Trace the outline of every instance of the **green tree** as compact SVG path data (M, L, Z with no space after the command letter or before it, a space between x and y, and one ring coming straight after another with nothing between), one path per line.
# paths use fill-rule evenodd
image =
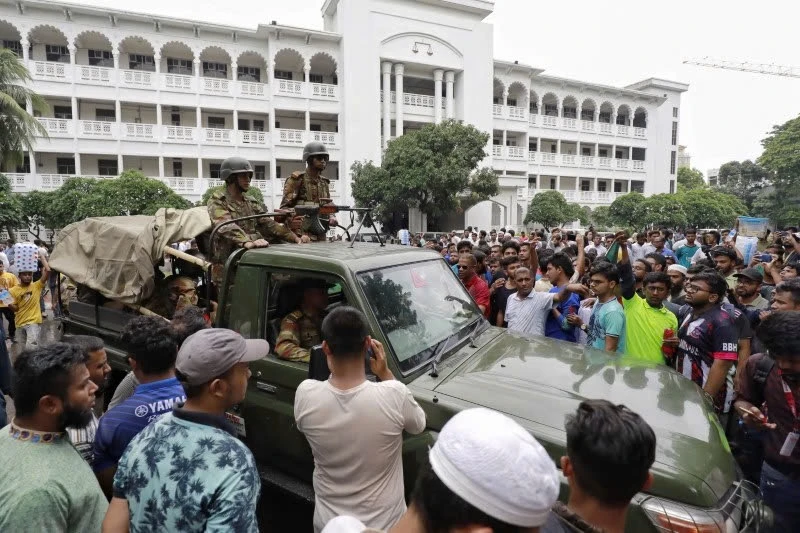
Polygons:
M78 221L82 219L78 211L78 204L84 198L92 194L99 180L89 178L75 177L66 181L60 188L53 192L51 205L49 214L52 222L52 229L57 230L63 228L69 224Z
M21 226L23 219L22 206L20 201L18 195L12 192L11 184L6 176L0 174L0 227L5 227L8 233L9 237L15 240L15 229Z
M79 220L90 217L137 215L141 214L152 215L161 207L170 207L180 209L186 209L192 206L190 202L177 194L161 181L147 177L137 170L130 170L122 173L118 178L99 180L93 187L88 195L80 199L77 205L77 215Z
M746 214L747 209L743 202L735 196L712 189L695 189L683 191L672 197L676 206L680 205L686 217L686 224L691 227L701 228L718 227L730 227L734 224L736 217Z
M55 198L55 192L37 191L35 190L20 196L23 218L22 222L37 238L42 239L41 231L45 228L54 228L55 224L52 215L52 210Z
M218 191L222 191L225 189L225 185L221 185L209 188L203 195L200 201L195 205L200 206L206 206L210 197ZM260 203L260 204L264 205L264 199L261 190L256 187L251 187L245 195Z
M28 85L31 79L27 69L14 52L8 49L0 48L0 162L8 167L20 164L23 160L23 151L33 151L33 146L36 136L47 137L46 129L30 114L26 110L26 102L30 101L34 110L44 112L48 107L45 99L32 91Z
M635 227L650 226L655 226L678 227L686 225L687 218L682 206L676 199L675 195L665 194L657 194L646 198L636 206L632 217L638 222Z
M677 186L678 192L686 190L698 189L702 189L706 188L706 184L704 180L703 175L699 170L686 167L682 167L678 169L677 176Z
M371 162L355 162L351 168L353 183L353 196L358 206L372 206L377 219L390 226L393 214L405 212L410 208L417 208L431 219L458 210L462 210L481 201L487 200L499 192L499 183L491 169L482 169L476 172L479 163L486 155L484 149L490 137L473 126L451 120L436 125L427 125L418 130L412 131L390 142L379 167Z
M612 220L610 214L610 206L597 206L591 213L591 223L598 229L610 229L615 225Z
M588 215L580 205L573 203L568 203L562 194L556 190L549 190L536 194L530 203L524 220L524 224L539 224L547 228L558 227L563 226L565 223L580 220L583 224L588 223Z
M609 207L608 215L612 224L618 226L633 229L639 229L645 223L636 217L636 207L646 199L643 194L636 192L632 192L616 198Z
M731 161L722 165L719 169L718 179L716 187L719 191L736 196L745 204L748 212L752 212L755 201L769 182L769 173L765 168L749 160L741 161Z
M779 126L775 126L770 134L762 142L764 150L757 162L768 172L768 179L773 188L762 197L758 199L757 206L758 214L768 215L772 221L780 226L797 223L800 200L800 156L800 116Z

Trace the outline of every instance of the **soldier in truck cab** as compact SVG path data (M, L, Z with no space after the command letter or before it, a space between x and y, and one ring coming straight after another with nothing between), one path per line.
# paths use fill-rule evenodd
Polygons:
M328 304L328 285L324 280L307 278L301 281L299 286L302 291L302 299L299 308L293 311L281 320L280 333L276 342L275 352L281 359L309 363L311 348L321 342L321 326L325 316L324 312Z
M309 242L306 237L301 238L283 225L268 217L240 221L235 224L228 224L218 231L218 237L211 244L212 279L217 286L221 284L225 261L236 248L242 247L247 249L267 247L270 240L294 243ZM265 213L264 206L244 194L249 190L253 174L253 169L249 161L241 157L229 157L222 162L220 169L220 176L226 183L225 190L214 193L208 201L208 210L212 223L216 225L236 218Z
M322 205L331 201L331 196L329 186L330 180L322 175L329 160L329 154L323 143L313 140L304 147L303 160L306 166L305 172L296 171L286 180L280 207L282 209L290 209L300 204ZM302 217L295 217L291 224L293 230L302 229L304 234L309 234L309 228L303 226ZM332 214L328 220L328 226L337 226L337 221ZM315 240L324 240L324 235L308 235Z

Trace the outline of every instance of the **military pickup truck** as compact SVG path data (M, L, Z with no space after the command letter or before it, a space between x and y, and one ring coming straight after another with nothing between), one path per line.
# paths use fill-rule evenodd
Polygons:
M421 463L445 422L458 411L479 405L508 414L525 427L542 443L556 463L565 452L565 418L586 398L602 398L628 406L641 414L657 433L657 453L653 470L655 481L648 492L637 495L628 518L628 531L730 532L755 530L769 510L762 507L757 489L743 480L707 397L695 384L668 368L627 364L608 354L561 341L520 335L490 325L441 256L432 251L399 246L342 242L283 245L234 252L227 261L215 326L233 329L247 338L265 338L274 346L281 319L298 305L300 279L317 277L329 283L329 309L344 305L357 307L367 316L372 336L387 346L388 365L395 376L409 387L427 415L427 428L420 436L405 436L403 459L406 488L410 491ZM254 364L246 400L228 415L257 459L263 480L310 499L313 461L309 445L294 423L293 405L296 388L308 375L308 364L284 361L272 354ZM117 380L129 369L118 335L131 314L72 301L64 327L66 334L93 334L105 339ZM561 499L567 497L566 479L562 479Z

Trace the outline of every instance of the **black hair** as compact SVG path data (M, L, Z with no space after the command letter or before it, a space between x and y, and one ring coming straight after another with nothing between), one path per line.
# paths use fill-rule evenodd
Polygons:
M490 265L493 264L500 264L500 258L492 256L489 256L486 260L486 264Z
M472 242L466 239L463 239L457 243L457 251L460 252L464 249L468 249L471 251L473 247L473 246Z
M667 273L662 271L663 272L648 272L645 276L643 280L643 286L646 287L652 283L665 283L667 290L670 290L672 286L671 278L669 277Z
M186 306L176 312L170 324L171 331L176 343L180 347L189 336L201 330L209 327L205 318L203 309L197 306Z
M479 235L482 239L485 239L487 232L484 230L480 230Z
M515 230L511 229L509 229L508 232L513 238L515 235Z
M728 287L726 280L718 272L709 270L693 275L692 282L693 283L700 281L705 282L709 287L711 294L718 294L720 303L727 293Z
M604 277L609 281L619 282L619 271L617 266L607 261L600 260L593 264L589 272L590 276L596 275L600 275Z
M756 331L758 337L766 348L771 356L785 357L800 358L800 336L790 333L800 331L800 312L794 311L777 311L771 313L764 319L760 323Z
M781 268L789 268L795 270L796 273L800 274L800 262L791 261L793 262L788 262Z
M424 531L439 533L462 527L478 525L489 528L495 533L520 533L528 529L502 522L475 507L449 489L438 477L427 461L420 470L410 502L419 513L423 526Z
M84 351L79 345L61 342L23 352L14 363L14 378L12 388L17 417L22 417L34 414L37 410L40 399L45 396L52 395L66 401L69 387L71 382L71 373L76 366L85 366L86 357Z
M512 264L521 262L518 256L510 256L508 257L504 257L500 259L500 263L503 269L506 270Z
M85 355L85 359L88 363L89 354L101 350L105 348L104 341L99 337L87 335L67 335L62 338L62 342L80 347Z
M795 305L800 304L800 278L792 278L785 281L779 282L775 288L775 292L790 293L792 299Z
M714 264L713 260L707 258L703 258L695 262L695 266L696 265L704 266L710 269L714 269Z
M706 234L710 234L714 236L715 240L715 244L719 244L721 241L721 234L717 231L715 230L711 230L713 231L706 232Z
M443 251L443 247L441 245L437 244L433 246L433 248L436 252L440 253Z
M173 336L169 322L160 317L146 316L141 316L131 319L122 330L121 340L130 358L134 359L143 373L148 375L164 373L174 367L178 349L178 345Z
M368 333L366 318L357 308L343 306L335 309L324 319L321 328L322 339L326 342L333 356L338 358L359 357L363 355L363 346Z
M486 255L483 251L479 250L474 250L472 255L473 255L478 263L485 261Z
M591 497L608 506L623 507L629 504L633 496L642 490L655 459L656 435L650 426L636 413L621 405L615 405L606 400L586 400L579 405L576 414L568 415L566 421L567 453L574 470L576 484Z
M646 274L652 272L652 267L649 262L643 259L637 259L633 262L638 263L636 262L640 263L644 266Z
M556 252L552 249L546 248L538 252L537 256L538 255L540 266L543 272L546 268L546 263L549 263L549 261Z
M505 250L508 248L513 248L516 252L518 256L520 249L520 244L513 240L509 240L509 241L504 242L502 246L502 254L505 254Z
M692 234L697 234L697 230L694 228L689 228L685 230L685 235Z
M707 271L714 271L715 269L706 265L696 263L691 266L687 269L686 275L695 275Z
M578 249L576 244L570 244L561 252L565 254L572 258L576 257L578 253Z
M574 272L574 268L572 264L571 258L561 252L556 253L550 258L549 263L553 268L561 268L568 279L572 276ZM554 280L550 280L550 281L554 283Z
M666 270L666 258L662 255L658 253L654 252L645 255L645 258L651 258L655 260L661 266L663 270Z

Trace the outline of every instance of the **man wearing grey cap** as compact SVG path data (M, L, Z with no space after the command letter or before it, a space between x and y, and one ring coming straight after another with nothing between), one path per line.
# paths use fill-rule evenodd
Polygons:
M760 292L763 281L763 276L759 270L755 268L746 268L733 276L736 280L735 291L738 300L745 308L753 310L765 310L769 308L769 303L765 298L761 296Z
M250 374L249 363L265 357L269 350L268 342L258 339L246 339L232 330L211 328L199 331L186 339L178 352L175 371L186 392L186 402L150 425L133 439L121 459L114 480L114 495L104 522L104 531L142 531L156 528L160 531L186 533L212 531L258 532L256 509L260 488L260 480L252 453L236 436L236 430L225 420L225 411L244 400Z
M429 454L430 464L423 467L418 477L408 510L390 533L422 533L468 531L496 531L527 533L538 533L547 520L559 493L559 477L554 463L540 443L526 430L506 415L484 408L476 408L459 412L445 424ZM330 521L322 533L350 533L370 531L352 517L342 516Z

